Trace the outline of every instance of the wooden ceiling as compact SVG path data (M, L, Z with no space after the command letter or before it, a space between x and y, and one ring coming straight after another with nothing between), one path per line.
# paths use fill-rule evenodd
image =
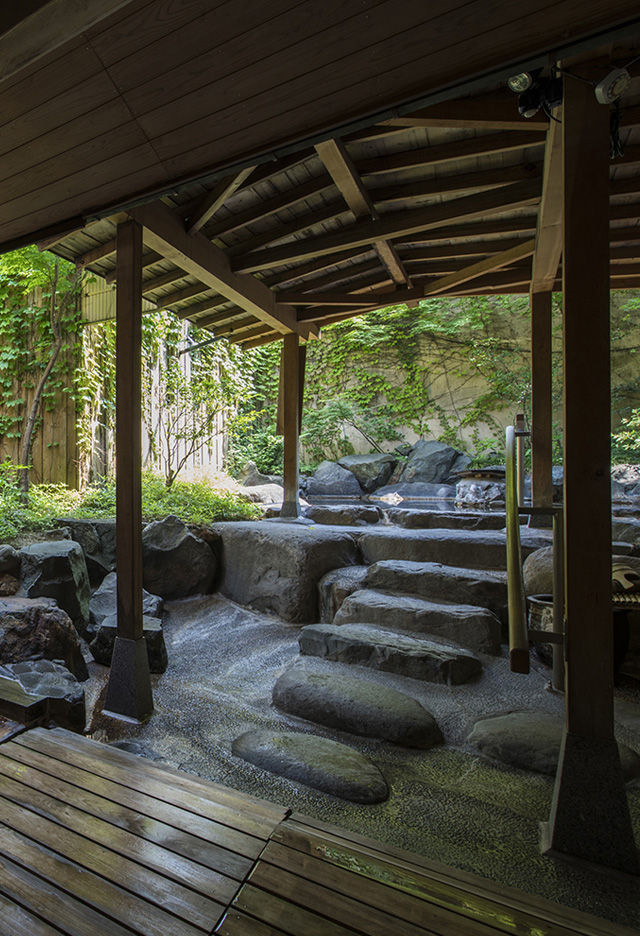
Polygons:
M558 286L560 125L540 113L527 121L518 114L517 97L505 87L505 76L527 64L554 65L561 49L577 81L592 57L602 74L640 55L640 23L635 2L533 4L524 9L505 3L386 0L270 0L136 0L86 1L85 21L71 20L67 36L45 19L36 52L19 31L31 18L13 25L0 40L12 39L10 61L0 60L0 244L6 249L35 240L114 282L116 224L131 215L143 223L145 247L144 297L248 348L294 332L309 338L324 324L383 305L437 295L520 292ZM611 271L613 288L640 286L640 65L630 66L633 81L621 102L621 141L625 153L611 162ZM78 12L71 0L33 1L33 16Z

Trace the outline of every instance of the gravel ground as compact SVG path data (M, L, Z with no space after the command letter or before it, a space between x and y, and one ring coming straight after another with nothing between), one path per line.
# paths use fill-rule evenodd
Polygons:
M534 661L529 677L510 673L507 658L483 657L484 675L468 685L451 687L421 683L392 675L306 658L306 666L351 672L407 692L419 700L438 720L447 744L426 752L401 749L391 744L328 731L277 712L271 705L271 690L279 675L298 659L297 628L269 615L254 613L216 595L169 603L163 620L170 663L165 674L152 677L156 712L145 725L136 726L94 715L90 731L97 740L127 742L129 749L344 828L634 928L640 928L640 879L591 869L572 862L541 857L538 847L539 823L549 817L553 778L507 767L482 757L465 740L476 719L515 710L530 710L562 714L564 699L548 690L549 671ZM392 792L386 803L369 806L348 803L265 772L231 755L233 739L254 727L311 732L340 740L367 755L382 770ZM640 689L632 679L617 691L621 707L618 738L640 753ZM88 700L98 713L107 670L93 663ZM637 842L640 842L640 782L638 778L627 786Z

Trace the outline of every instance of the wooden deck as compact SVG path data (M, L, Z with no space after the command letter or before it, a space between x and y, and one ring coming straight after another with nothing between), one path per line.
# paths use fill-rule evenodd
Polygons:
M0 936L132 936L198 936L215 933L224 936L436 936L491 936L500 932L518 936L631 936L632 930L614 925L300 816L287 814L284 809L58 729L50 731L37 728L0 745Z

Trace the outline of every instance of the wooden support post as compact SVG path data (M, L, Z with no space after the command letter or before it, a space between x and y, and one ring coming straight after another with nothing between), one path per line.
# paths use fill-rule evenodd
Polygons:
M552 295L550 291L532 293L530 297L531 307L531 373L532 383L531 396L532 418L531 422L532 468L532 507L551 507L553 499L552 470Z
M591 85L566 76L564 83L563 145L564 153L564 231L563 254L564 324L565 569L567 632L566 699L567 722L559 761L549 823L542 828L542 849L553 854L570 856L631 873L640 871L613 725L613 651L611 579L610 382L609 287L609 108L597 103Z
M153 707L146 643L143 634L142 590L141 441L141 330L142 306L142 228L136 221L127 221L117 228L116 375L116 544L117 566L117 633L109 679L104 713L140 722L151 714Z
M299 443L300 405L300 351L298 334L292 333L284 336L282 355L282 385L284 448L284 499L280 517L298 517L300 512L298 489L299 489Z

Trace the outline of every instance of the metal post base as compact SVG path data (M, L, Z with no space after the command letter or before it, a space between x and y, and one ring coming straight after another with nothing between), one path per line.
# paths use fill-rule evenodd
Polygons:
M280 518L296 518L300 516L300 508L299 499L288 501L284 501L280 514Z
M561 749L549 821L541 824L540 852L554 857L575 858L612 869L636 875L640 873L639 855L635 845L626 792L623 780L617 743L585 737L565 731Z
M145 638L131 640L116 636L107 689L104 714L110 716L139 723L149 718L153 711L153 704L147 648Z

